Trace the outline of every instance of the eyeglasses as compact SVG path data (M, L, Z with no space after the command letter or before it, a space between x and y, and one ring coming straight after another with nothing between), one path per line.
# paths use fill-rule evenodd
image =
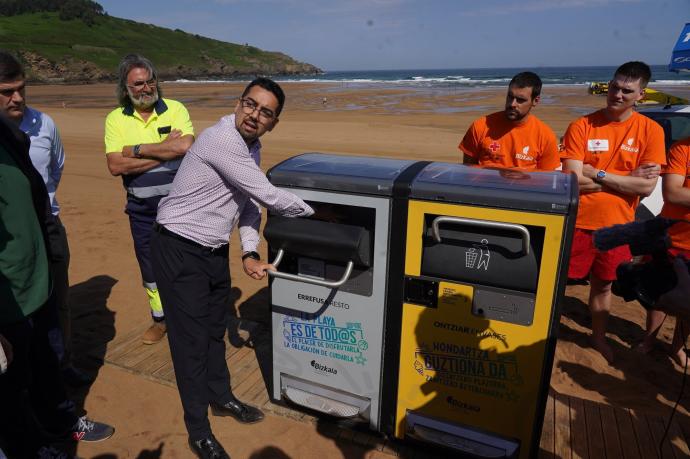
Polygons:
M138 91L142 90L147 85L150 89L154 89L156 87L157 79L153 78L147 81L136 81L131 85L126 85L130 88Z
M260 108L256 101L250 98L240 98L241 105L244 113L248 115L254 113L257 109L259 114L259 119L263 122L267 122L271 121L276 117L275 113L271 110L264 107Z

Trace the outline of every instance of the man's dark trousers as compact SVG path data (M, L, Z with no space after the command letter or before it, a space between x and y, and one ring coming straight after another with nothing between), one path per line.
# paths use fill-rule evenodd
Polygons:
M184 419L191 441L207 438L212 434L207 413L210 402L225 404L231 400L229 371L225 359L225 345L224 338L228 310L230 306L230 277L227 245L219 250L211 250L155 230L152 235L152 262L166 318L168 338L178 387L184 411Z
M42 428L53 434L66 434L78 420L73 402L68 399L62 380L57 357L49 342L49 332L55 325L58 312L47 303L22 322L10 324L0 324L0 333L12 344L14 357L6 374L0 375L0 439L10 444L10 453L16 447L18 456L31 455L36 451L31 451L39 442L35 436L40 434L32 424L31 413L35 415Z
M51 346L56 354L62 368L71 364L72 356L72 348L71 344L72 338L71 315L69 304L69 283L68 274L70 258L70 254L66 231L58 216L53 216L54 220L48 224L48 236L51 249L50 264L51 276L53 280L53 288L47 305L57 311L56 322L49 332L49 338Z

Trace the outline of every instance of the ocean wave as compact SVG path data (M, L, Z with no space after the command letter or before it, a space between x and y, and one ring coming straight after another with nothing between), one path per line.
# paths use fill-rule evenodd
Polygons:
M656 84L665 85L683 85L690 86L690 79L686 79L688 80L654 80L650 83Z
M196 84L209 84L230 83L234 83L249 82L251 79L247 79L241 80L243 79L233 80L229 79L225 80L217 79L219 80L198 80L180 79L175 80L164 80L163 83L173 83Z
M383 86L408 88L433 89L439 88L440 90L505 86L520 69L505 69L449 69L421 70L417 69L377 71L331 71L318 75L292 75L274 76L275 80L282 83L333 84L357 87L374 87L378 88ZM540 76L545 86L583 86L595 82L609 81L611 75L615 68L601 67L570 67L568 68L540 68L535 70ZM664 66L654 66L653 70L658 79L652 81L652 84L663 86L679 86L690 85L690 78L681 76L668 72ZM178 79L174 82L201 84L235 82L248 82L252 77L205 80Z

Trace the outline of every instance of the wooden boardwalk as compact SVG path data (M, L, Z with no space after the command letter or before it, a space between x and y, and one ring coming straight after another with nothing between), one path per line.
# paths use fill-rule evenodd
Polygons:
M564 395L551 391L547 404L540 446L542 458L590 458L661 459L686 458L690 457L688 442L690 438L690 418L680 420L677 415L672 422L661 452L659 446L668 418L641 413Z
M539 458L646 459L669 459L690 458L690 418L677 415L672 422L660 456L659 445L668 417L647 414L568 396L551 391L548 399L540 447ZM415 458L445 457L442 453L437 454L377 436L367 431L360 431L325 422L307 414L274 404L270 401L266 387L270 370L270 335L261 323L241 320L242 335L231 333L226 350L234 393L239 399L260 407L266 412L304 422L317 423L319 433L337 440L355 443L369 449L381 451L394 457ZM150 324L146 323L139 328L117 337L107 347L106 362L146 378L174 387L175 381L167 340L152 346L142 345L140 337Z

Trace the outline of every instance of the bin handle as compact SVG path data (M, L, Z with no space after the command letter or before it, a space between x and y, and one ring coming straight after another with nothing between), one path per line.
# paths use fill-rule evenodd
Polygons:
M353 261L348 261L345 271L341 279L334 281L329 281L310 278L288 273L281 272L276 270L274 271L271 270L267 271L268 275L273 277L296 281L331 288L339 288L348 280L353 270L354 265ZM271 264L272 264L276 269L282 260L284 253L283 249L279 249L274 260Z
M526 256L530 254L530 234L526 227L522 225L516 224L497 222L493 221L479 220L457 217L439 216L432 221L432 233L435 241L439 243L441 242L441 238L439 230L439 225L443 223L462 224L481 227L484 228L501 229L513 231L520 233L522 237L522 249Z

